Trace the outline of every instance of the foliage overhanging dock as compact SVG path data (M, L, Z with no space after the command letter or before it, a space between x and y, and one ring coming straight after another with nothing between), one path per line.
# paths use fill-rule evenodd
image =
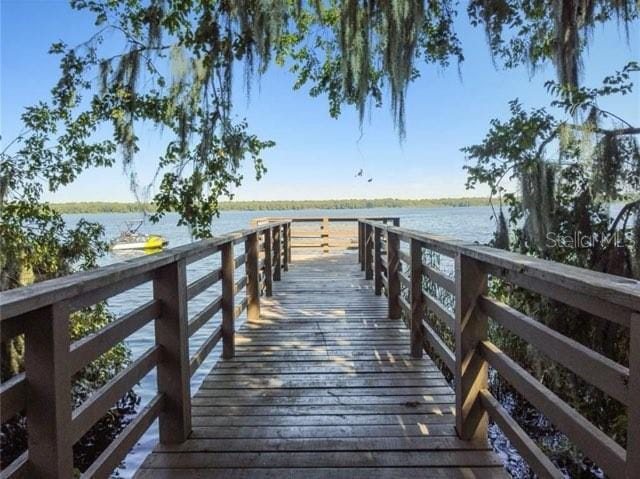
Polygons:
M2 422L22 413L28 418L29 450L2 472L2 477L71 477L73 465L72 446L119 397L155 368L159 392L82 477L107 477L155 419L161 420L159 444L138 472L138 477L310 478L441 477L508 477L497 455L487 446L488 417L495 421L539 477L562 477L560 472L488 391L488 367L493 368L612 478L631 478L640 468L640 283L400 228L397 218L271 218L257 221L253 228L138 259L2 294L2 340L25 334L26 372L1 384ZM539 351L627 406L629 427L626 449L598 429L486 339L489 320L513 332ZM489 279L505 281L630 328L629 365L617 364L489 296ZM71 375L150 321L155 321L156 344L73 412L69 398ZM153 283L152 298L96 334L70 345L67 316L72 312L145 283ZM220 340L223 355L197 391L191 391L189 380ZM219 257L219 265L188 285L186 264L211 259ZM214 286L221 292L203 311L189 312L189 301ZM193 355L189 353L189 338L211 320L217 325ZM246 317L238 329L234 321Z

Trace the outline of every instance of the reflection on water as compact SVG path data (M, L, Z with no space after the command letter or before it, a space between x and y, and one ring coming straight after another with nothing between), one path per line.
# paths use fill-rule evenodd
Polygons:
M150 248L148 249L144 249L118 250L110 252L110 262L115 262L124 261L144 256L153 255L164 250L161 248Z

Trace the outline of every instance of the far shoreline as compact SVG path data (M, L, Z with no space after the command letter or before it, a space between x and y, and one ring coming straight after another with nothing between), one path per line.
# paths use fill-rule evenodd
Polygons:
M489 197L456 197L451 198L398 199L394 198L362 199L308 200L280 200L258 201L228 201L220 203L220 211L274 211L318 209L329 210L388 208L431 208L489 206ZM144 211L151 213L155 211L155 206L151 204L116 202L67 202L63 203L50 203L51 207L60 214L123 213L138 213Z

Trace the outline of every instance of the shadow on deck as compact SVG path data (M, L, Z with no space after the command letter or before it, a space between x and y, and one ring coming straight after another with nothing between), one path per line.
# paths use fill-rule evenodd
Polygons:
M236 354L232 360L219 360L192 400L192 433L187 441L178 445L159 445L136 474L137 478L190 477L251 478L362 478L439 477L482 478L507 477L500 460L483 441L474 443L458 439L455 430L454 393L432 360L410 358L410 334L401 320L388 320L386 298L373 295L372 283L365 280L354 253L298 256L280 282L274 284L273 297L261 299L261 318L246 322L236 334Z

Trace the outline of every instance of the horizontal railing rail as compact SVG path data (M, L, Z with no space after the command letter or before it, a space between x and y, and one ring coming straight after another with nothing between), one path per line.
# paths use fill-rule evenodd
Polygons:
M320 250L325 253L347 249L357 249L360 243L359 238L361 233L358 222L362 217L334 216L326 216L320 217L312 216L310 217L264 217L253 219L252 225L259 225L286 220L291 222L291 229L289 233L287 249L289 255L294 251L305 253ZM399 227L399 217L373 216L365 219L382 222L384 224L390 223Z
M272 295L272 281L280 280L281 270L287 270L290 256L286 251L291 222L283 220L178 247L156 254L0 293L0 339L5 342L23 334L25 347L23 372L0 384L1 419L3 424L19 415L26 416L28 450L2 471L1 477L58 478L74 477L73 446L122 397L155 368L157 375L157 393L84 473L81 477L108 477L153 422L159 418L159 441L165 444L184 442L191 431L190 378L218 343L222 340L222 357L231 359L235 352L235 320L246 310L248 320L258 319L260 312L260 294ZM71 394L72 375L153 320L156 343L79 406L72 410ZM152 298L95 333L71 343L69 328L69 315L148 282L152 283ZM187 285L187 264L216 255L220 255L220 266ZM189 339L220 311L221 321L202 343L193 356L189 356ZM221 282L221 294L189 319L189 301ZM244 267L244 274L236 278L238 268ZM243 249L240 255L235 251L237 244ZM236 298L241 291L245 293L242 299Z
M640 281L605 274L466 242L387 225L368 220L359 220L360 260L367 279L374 279L375 294L388 296L388 313L390 318L403 318L411 331L411 354L420 358L424 350L437 357L452 375L456 394L456 430L462 439L487 438L488 417L496 423L539 477L564 477L560 471L492 395L488 386L488 367L492 368L530 403L542 413L610 478L636 478L640 464ZM627 445L625 449L539 381L488 339L489 320L515 334L548 359L556 362L627 408ZM612 360L490 296L488 286L490 278L500 280L628 328L630 340L628 367ZM439 255L449 260L449 271L444 271L424 259Z

